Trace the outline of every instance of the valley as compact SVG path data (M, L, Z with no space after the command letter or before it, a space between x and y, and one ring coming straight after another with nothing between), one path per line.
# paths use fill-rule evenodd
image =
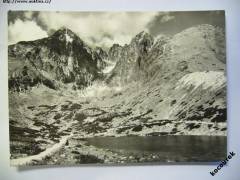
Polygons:
M61 29L57 31L50 37L34 41L22 42L9 46L9 114L11 165L16 166L27 165L105 163L168 162L201 161L215 161L225 156L226 150L227 118L226 98L225 47L224 35L220 28L205 24L187 29L171 37L163 36L154 39L148 32L141 32L135 36L129 44L123 46L115 45L107 52L100 48L91 48L69 29ZM125 142L133 150L116 145ZM144 143L146 148L136 152ZM206 152L204 156L196 151L201 147L201 153ZM154 145L158 146L156 150L148 149ZM176 150L168 153L171 148ZM182 141L183 147L179 146ZM211 148L212 152L207 153Z

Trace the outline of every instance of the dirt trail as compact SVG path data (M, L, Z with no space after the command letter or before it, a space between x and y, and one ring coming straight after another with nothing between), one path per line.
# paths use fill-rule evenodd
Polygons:
M71 134L67 136L63 136L60 141L60 142L55 144L51 147L47 149L39 154L22 158L15 159L11 159L10 162L11 166L21 166L31 164L35 161L40 161L44 159L46 157L51 155L57 151L63 146L64 146L69 138L73 136L73 134Z

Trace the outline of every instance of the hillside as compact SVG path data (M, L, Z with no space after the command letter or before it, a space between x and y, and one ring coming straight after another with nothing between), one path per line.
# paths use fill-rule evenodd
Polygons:
M145 43L146 47L144 53L140 50L145 48L139 48L138 55L130 56L132 65L127 65L129 61L125 61L125 56L119 61L120 65L115 67L109 76L112 77L110 84L117 84L124 87L122 92L116 97L106 98L110 101L104 104L119 102L119 107L124 111L130 108L135 113L139 115L152 111L141 118L137 117L135 123L141 126L140 134L149 132L158 133L167 132L164 134L224 134L226 130L226 85L224 41L224 34L219 29L209 25L198 25L200 26L190 28L171 37L160 36L152 43ZM123 83L119 83L122 79L128 77L130 84L126 87ZM139 47L141 47L141 42L151 42L149 36L151 35L145 35L145 39L141 39ZM161 126L161 120L165 120L170 121L168 126ZM133 122L130 117L129 120L123 120L125 125L132 124ZM152 123L157 125L148 127L144 123ZM133 40L129 46L131 46L136 38L141 37L141 32ZM131 73L126 72L125 64L131 72ZM127 51L120 50L122 54ZM130 51L132 48L125 48ZM129 133L134 133L130 129ZM222 54L216 53L221 51Z
M62 83L75 83L75 88L80 89L90 85L94 80L102 77L101 70L105 67L105 63L103 60L107 54L100 48L92 49L70 30L65 28L62 28L57 31L50 37L34 41L24 42L20 42L14 45L9 46L8 50L9 54L9 71L10 89L14 89L18 91L21 89L26 89L29 87L33 87L39 83L43 83L50 88L56 89ZM25 87L18 88L23 84Z

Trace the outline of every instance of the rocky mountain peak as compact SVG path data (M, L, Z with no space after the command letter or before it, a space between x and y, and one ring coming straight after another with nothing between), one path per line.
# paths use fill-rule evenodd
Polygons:
M115 45L114 43L110 49L112 48L115 49L113 48L117 48L121 47L119 44L115 43Z
M106 51L104 51L101 47L97 47L93 50L96 51L97 54L103 59L107 59L107 55L108 56Z
M148 33L144 31L142 31L133 38L130 44L135 47L136 50L139 51L140 54L145 54L149 51L152 46L154 42L154 38Z
M54 32L53 36L68 36L73 37L77 36L76 33L75 33L71 30L67 28L63 27L64 28L61 28Z
M80 89L90 85L94 80L101 77L100 71L104 66L104 61L102 60L106 53L102 50L98 48L99 54L79 38L74 32L67 28L61 28L52 35L46 38L40 39L35 41L27 42L23 42L13 45L9 46L8 50L9 52L9 58L13 58L13 63L17 64L21 64L21 68L18 68L19 73L18 78L22 81L23 77L21 71L28 71L23 74L36 74L28 77L31 79L33 77L36 81L31 85L27 82L26 86L33 86L44 81L42 79L46 79L51 82L73 83L77 85L75 87ZM13 71L9 71L10 77L14 73L14 69ZM49 83L46 84L49 86Z
M149 33L145 31L142 31L136 35L133 39L135 39L139 40L145 38L149 38L150 37L151 38L152 37Z
M69 45L73 43L73 41L78 41L78 43L82 45L84 44L82 40L80 39L78 35L69 29L64 27L58 30L51 36L49 38L60 43L62 43L66 45Z
M147 32L145 31L143 31L139 33L132 39L131 43L136 42L140 43L147 40L151 41L155 38L151 37L153 36L151 35Z
M116 84L124 84L136 79L137 77L141 72L145 63L146 58L151 49L154 42L154 38L148 33L144 31L143 31L138 34L131 40L130 44L127 44L122 47L117 44L115 44L110 48L109 53L109 58L116 62L117 62L115 67L112 71L112 75L106 80L109 82L113 82L113 84L116 78Z

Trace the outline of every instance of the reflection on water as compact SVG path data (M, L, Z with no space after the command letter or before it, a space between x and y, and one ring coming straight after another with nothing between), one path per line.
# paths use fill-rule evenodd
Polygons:
M111 150L116 152L120 152L128 155L130 154L134 156L156 155L160 161L206 161L218 161L223 159L226 157L227 143L227 138L223 136L161 136L147 137L132 136L128 137L99 137L91 138L87 139L88 145L92 145L97 147Z

